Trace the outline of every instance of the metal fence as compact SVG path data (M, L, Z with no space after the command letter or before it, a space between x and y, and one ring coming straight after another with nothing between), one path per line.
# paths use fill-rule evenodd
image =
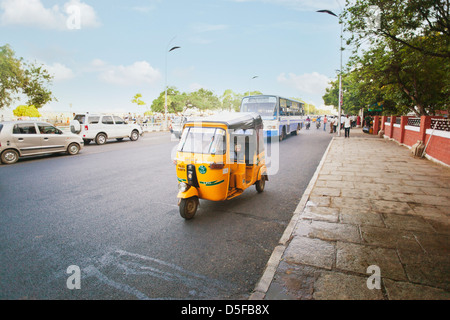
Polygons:
M161 129L162 123L143 123L142 126L144 132L161 131Z

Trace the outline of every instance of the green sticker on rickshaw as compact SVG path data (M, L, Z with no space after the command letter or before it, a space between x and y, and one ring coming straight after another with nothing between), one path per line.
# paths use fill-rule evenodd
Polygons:
M203 165L199 167L199 171L201 174L205 174L207 170L205 166L204 167Z

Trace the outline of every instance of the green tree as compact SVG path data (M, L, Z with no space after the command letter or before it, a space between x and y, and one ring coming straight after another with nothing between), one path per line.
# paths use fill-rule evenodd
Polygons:
M347 44L353 44L355 49L349 63L350 70L345 77L348 83L344 84L344 107L365 107L383 101L383 113L403 114L412 111L419 115L433 114L437 110L450 108L449 96L450 90L450 60L449 49L450 42L448 12L448 1L411 0L407 1L393 0L358 0L354 2L348 2L343 17L347 19L345 28L352 33L352 37L348 40ZM379 24L371 25L369 8L372 4L378 7ZM324 95L324 101L334 101L335 85ZM366 44L364 50L360 50L362 42Z
M23 94L28 97L27 104L40 108L50 101L56 100L51 91L47 87L51 82L53 78L43 66L36 63L25 63L22 58L16 58L14 52L9 45L5 45L0 48L0 108L8 107L15 101L19 99L18 95Z
M342 80L343 100L341 112L345 114L356 114L361 109L373 101L378 101L378 98L370 96L372 91L367 88L363 88L361 83L355 80L356 73L352 72L342 74ZM326 92L323 97L324 104L333 106L337 111L339 107L338 103L339 89L339 78L330 83L330 87L326 88Z
M146 104L142 99L141 101L142 95L143 94L137 93L133 98L131 101L131 102L136 104L137 106L141 106Z
M242 95L246 96L255 95L262 95L263 93L259 91L247 91Z
M17 117L37 117L35 118L41 117L41 116L37 108L33 105L21 105L19 106L13 110L13 114Z
M235 111L239 111L240 106L242 99L244 95L233 92L231 89L226 89L228 90L225 90L221 97L222 104L222 108L230 111L234 110Z
M167 108L169 113L173 113L182 112L185 105L185 94L180 93L175 87L172 86L167 88ZM162 91L159 96L159 97L152 101L151 110L154 112L165 113L165 108L164 104L165 102L165 91Z
M213 92L209 90L202 88L198 90L187 95L187 101L186 105L189 106L196 107L201 110L208 110L206 109L212 110L221 108L222 105L219 100L217 96L215 96Z
M367 41L372 45L384 40L391 40L416 51L421 54L444 58L450 58L450 33L449 0L347 0L345 9L343 13L343 17L346 21L346 30L350 32L351 36L347 42L353 42L358 47L362 44Z

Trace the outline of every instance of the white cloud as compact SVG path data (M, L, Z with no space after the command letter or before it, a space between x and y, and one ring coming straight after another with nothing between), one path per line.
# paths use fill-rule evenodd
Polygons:
M50 8L46 8L40 0L1 0L0 5L0 19L2 25L18 25L42 28L43 29L69 30L67 23L76 13L79 21L79 28L85 28L96 27L100 25L95 10L90 6L78 0L71 0L65 3L62 7L55 5ZM74 14L73 8L77 9Z
M289 73L287 77L285 73L281 73L277 78L277 81L282 84L289 86L298 90L302 93L310 94L315 95L324 94L326 89L329 85L331 79L324 75L315 72L307 74L297 75L293 73Z
M106 66L106 62L102 61L104 60L98 59L94 59L94 60L90 62L92 63L90 65L94 68L102 68Z
M153 68L148 62L144 61L139 61L127 66L105 66L100 74L99 78L103 81L109 83L124 86L148 84L153 84L161 79L161 74L158 70Z
M54 81L57 82L66 80L71 79L75 76L72 70L66 66L62 64L58 63L54 63L51 65L46 65L45 67L50 74L54 76Z

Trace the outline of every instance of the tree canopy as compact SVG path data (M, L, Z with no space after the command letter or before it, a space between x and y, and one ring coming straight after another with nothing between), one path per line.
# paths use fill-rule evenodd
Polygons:
M16 58L14 52L9 45L0 46L0 108L9 107L15 101L19 99L19 95L22 94L28 98L27 104L40 108L50 101L56 100L52 93L47 87L51 82L53 78L43 66L36 63L30 63L24 62L22 58Z
M175 87L172 86L167 88L167 108L169 113L178 113L190 108L196 108L200 110L217 110L219 109L231 111L239 111L241 101L245 94L236 93L229 89L225 90L221 96L217 96L210 90L202 88L194 92L189 93L181 92ZM164 106L165 98L165 90L151 103L151 110L154 112L158 112L163 113L165 110ZM250 94L254 95L263 93L258 91L254 91Z
M13 114L17 117L34 117L38 118L41 117L41 116L37 108L33 105L21 105L19 106L13 110Z
M354 111L360 108L370 109L374 105L382 105L384 114L404 114L412 111L418 115L434 114L438 110L449 110L450 76L449 51L450 45L448 1L424 0L349 0L340 18L346 27L346 31L351 35L347 40L347 44L353 47L353 52L343 76L343 107L346 112ZM327 90L323 98L326 104L338 105L338 80L331 82L331 88Z

